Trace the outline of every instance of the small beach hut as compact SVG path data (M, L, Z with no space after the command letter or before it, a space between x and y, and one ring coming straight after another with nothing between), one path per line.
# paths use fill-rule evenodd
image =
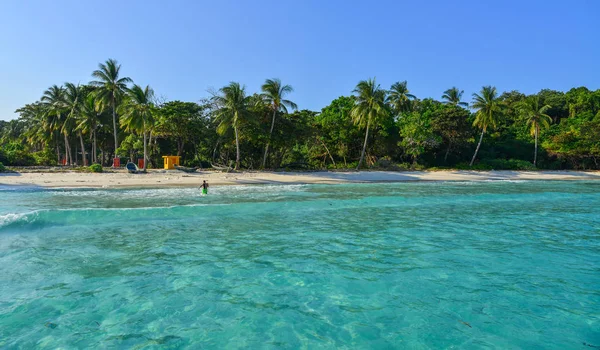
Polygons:
M164 169L169 170L175 169L174 165L180 165L180 156L162 156L162 157L164 161Z

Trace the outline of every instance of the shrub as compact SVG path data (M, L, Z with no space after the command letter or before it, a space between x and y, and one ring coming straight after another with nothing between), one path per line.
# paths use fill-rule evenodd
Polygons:
M8 164L15 166L28 166L35 165L36 161L32 154L24 150L16 150L7 152Z
M533 164L527 161L516 159L495 159L491 160L483 160L482 162L489 165L495 170L534 170L537 168Z
M57 164L56 155L53 151L52 149L46 148L44 150L37 152L33 153L33 156L37 165L46 165L48 166Z
M482 171L493 170L493 168L488 164L481 162L483 163L477 163L472 166L472 168L467 162L463 162L456 165L456 168L460 170L473 170Z
M5 166L4 167L3 163L0 162L0 173L3 172L5 172L7 170Z
M484 159L470 167L468 163L463 162L456 165L456 169L467 170L535 170L536 168L533 164L527 161L516 159Z
M103 172L103 169L101 165L99 164L93 164L89 166L89 170L92 172L96 173L100 173Z

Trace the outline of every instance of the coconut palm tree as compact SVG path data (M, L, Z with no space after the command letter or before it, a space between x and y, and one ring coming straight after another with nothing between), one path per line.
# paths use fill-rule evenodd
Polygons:
M276 79L267 79L261 88L263 92L261 95L265 103L269 104L273 110L272 121L268 140L265 149L263 160L262 167L265 168L270 143L275 123L275 120L277 112L282 112L286 114L288 113L288 107L294 110L297 110L297 105L292 101L284 99L285 95L293 92L293 88L289 85L282 85L281 80L274 78Z
M92 144L91 151L91 159L92 163L98 163L97 154L97 137L96 133L100 123L99 116L103 110L103 105L98 103L97 104L96 95L94 92L90 92L84 98L81 107L80 117L76 129L80 131L83 134L88 134Z
M117 110L117 105L124 92L127 88L127 84L133 81L128 77L124 77L120 78L120 72L121 66L115 59L109 59L104 63L99 63L99 69L94 71L91 75L98 80L90 81L90 85L97 87L98 101L104 104L112 106L113 127L115 154L118 147L117 118L116 112Z
M77 123L80 118L82 101L83 101L82 90L79 84L65 83L65 99L67 110L67 114L64 124L63 122L62 132L67 135L70 135L75 130L80 141L82 156L82 165L86 165L87 156L85 150L85 146L83 141L82 132L76 128ZM72 163L73 163L72 155L70 155ZM71 151L69 147L69 154Z
M442 96L442 99L447 100L444 103L456 106L467 107L469 103L463 102L461 102L461 99L464 92L464 90L460 90L456 87L449 88L451 89L446 90Z
M148 86L143 88L135 83L131 89L127 89L124 102L120 107L120 111L122 116L120 122L121 126L127 131L132 132L141 132L143 136L143 146L144 158L143 171L147 169L148 158L147 147L148 133L154 121L153 105L154 95L154 91Z
M479 141L472 159L469 166L472 166L475 160L481 145L484 134L489 127L495 128L497 124L499 116L501 112L501 107L496 88L491 86L484 86L481 91L480 94L474 93L473 96L472 108L476 110L476 116L473 125L483 130L482 131Z
M412 107L412 101L417 98L411 94L407 87L407 81L403 81L401 82L397 82L392 85L388 94L388 100L394 109L397 114L410 111Z
M49 131L53 133L55 132L60 133L62 128L63 118L66 109L65 92L64 88L61 86L53 85L44 92L41 100L45 107L47 119L47 127ZM67 164L70 164L68 135L64 134L65 150L65 159Z
M245 87L236 82L231 82L230 84L220 89L218 94L216 94L212 97L212 101L216 108L215 115L215 119L218 123L217 132L222 135L230 128L234 129L236 144L236 161L235 170L239 169L240 163L239 134L239 129L240 123L246 114L250 96L246 96Z
M519 111L521 116L526 120L527 126L529 126L531 135L535 138L535 147L533 164L536 165L537 159L538 140L539 134L541 128L549 128L552 118L545 113L552 107L549 105L540 106L540 99L538 95L534 95L528 97L519 104Z
M53 133L48 129L47 122L47 118L44 105L40 102L34 102L34 103L26 105L16 110L15 112L20 114L20 118L27 126L27 130L24 131L23 135L26 139L28 143L36 148L38 145L42 145L42 148L47 145L51 141ZM57 146L57 157L60 161L60 154Z
M386 115L385 96L386 92L376 83L375 78L371 79L365 80L359 82L353 92L356 96L356 102L351 111L351 116L355 124L362 126L366 126L365 137L360 159L357 167L357 171L362 164L364 157L368 140L369 132L370 127Z

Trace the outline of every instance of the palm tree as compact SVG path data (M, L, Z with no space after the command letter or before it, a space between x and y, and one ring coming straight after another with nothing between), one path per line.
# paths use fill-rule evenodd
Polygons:
M77 125L77 130L84 134L89 134L90 140L92 141L91 158L92 163L97 163L97 138L96 133L99 126L99 114L102 113L102 104L97 103L95 92L90 92L83 100L80 118Z
M131 89L127 89L125 101L120 107L122 116L120 123L125 129L126 131L133 132L141 132L143 136L143 146L144 158L143 171L146 170L148 161L147 144L147 139L148 133L154 121L153 109L154 91L148 85L144 88L136 84L134 84Z
M385 106L385 95L386 93L376 82L374 77L373 79L365 80L359 82L353 92L356 96L356 103L350 112L354 123L361 126L366 125L365 139L357 169L358 170L362 164L364 157L368 140L370 126L378 121L387 114Z
M474 93L473 96L472 108L477 110L475 119L473 125L482 129L482 132L479 141L472 159L469 166L472 166L475 160L481 145L484 133L485 133L488 127L495 128L498 121L499 114L501 111L501 107L496 88L491 86L484 86L481 91L480 94Z
M240 163L239 134L239 128L241 120L242 120L247 112L247 108L250 97L245 95L245 87L236 82L231 82L230 84L220 89L219 94L215 94L211 99L217 108L215 118L218 123L217 131L221 134L223 134L231 127L233 127L236 141L236 163L235 170L239 169Z
M75 129L80 142L82 153L82 165L86 165L86 155L85 148L81 131L76 129L76 124L80 117L82 98L82 90L80 86L69 83L65 83L65 98L67 110L67 116L63 125L62 130L64 134L69 135ZM71 161L73 162L72 156L70 153ZM68 152L71 153L70 147Z
M128 77L119 78L121 65L114 59L109 59L103 64L99 64L99 69L93 72L92 76L99 80L91 81L90 84L99 88L97 91L99 99L102 103L110 105L112 108L115 155L118 147L117 118L116 116L117 104L124 91L127 89L127 84L133 81Z
M43 149L49 143L52 138L53 133L48 128L47 123L47 119L44 105L40 102L34 102L34 103L26 105L16 110L15 112L20 114L20 119L24 121L25 125L27 125L27 130L24 131L23 135L25 136L28 143L35 147L41 144ZM57 145L57 158L60 162L60 153L58 149L58 143Z
M53 85L44 92L41 101L44 103L47 117L47 128L51 133L58 132L62 129L62 116L64 115L66 107L65 94L65 89L61 86ZM65 159L67 164L70 164L69 153L69 147L68 136L64 133L65 151Z
M444 103L456 106L467 107L469 103L463 102L461 102L461 99L464 92L464 90L460 90L456 87L449 88L451 89L446 90L442 96L442 99L447 100Z
M286 114L288 113L288 107L296 111L297 105L292 101L284 99L285 95L293 92L293 88L289 85L282 86L280 79L267 79L261 88L263 92L261 96L267 104L271 105L273 111L271 128L270 129L269 138L266 145L263 160L262 167L265 168L270 143L275 123L275 120L277 112L282 112Z
M407 81L403 81L401 82L397 82L392 85L389 94L388 99L390 103L394 109L396 113L401 114L399 113L410 111L412 107L412 100L415 100L417 98L411 94L407 87Z
M538 139L540 128L549 128L552 118L545 113L552 107L549 105L540 106L540 99L538 95L534 95L528 97L520 103L519 110L522 117L525 118L527 125L530 126L530 133L535 139L534 159L533 163L536 167L538 143Z

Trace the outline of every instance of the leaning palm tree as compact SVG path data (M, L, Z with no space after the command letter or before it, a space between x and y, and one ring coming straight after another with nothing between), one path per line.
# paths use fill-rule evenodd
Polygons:
M65 92L64 88L61 86L53 85L44 92L41 100L45 107L47 119L47 129L52 133L56 132L57 135L60 135L60 131L62 128L63 118L66 109ZM65 163L70 165L68 135L64 134L65 150Z
M545 113L552 107L549 105L540 106L540 99L538 95L528 96L519 106L519 111L521 115L526 121L527 125L530 126L530 133L535 139L535 146L533 163L536 167L537 158L538 140L540 129L549 127L552 120L552 118Z
M118 147L117 118L116 114L118 102L126 89L127 89L127 84L133 81L128 77L119 78L121 65L114 59L109 59L103 64L99 64L99 69L94 71L91 75L98 80L90 81L90 85L98 87L97 93L100 101L104 104L110 105L112 108L114 143L115 147L115 154Z
M282 85L280 79L267 79L261 88L263 92L261 95L265 102L270 105L273 110L272 121L268 140L265 149L263 160L262 167L265 168L270 143L275 123L275 120L277 112L282 112L286 114L288 113L288 107L294 110L297 110L297 105L292 101L284 99L285 95L293 92L293 88L289 85Z
M122 117L120 123L125 129L126 131L133 132L141 132L143 136L143 150L144 154L143 171L145 171L147 167L148 159L147 147L148 133L154 121L153 107L154 91L148 86L143 88L136 84L134 84L131 89L127 89L125 101L121 106L120 109Z
M363 162L369 135L369 130L372 125L378 122L381 118L385 116L387 112L385 106L385 95L386 93L376 82L374 77L373 79L365 80L359 82L353 92L356 94L356 102L351 111L351 116L355 124L366 127L365 137L360 159L357 168L358 171Z
M484 86L481 91L480 94L474 93L473 96L472 108L477 110L475 119L473 125L482 129L482 132L479 141L472 159L469 166L472 166L475 160L481 145L484 134L489 127L495 128L501 111L501 107L496 88L491 86Z
M230 128L234 129L236 144L236 161L235 170L239 169L240 163L239 132L240 123L247 112L247 109L250 97L245 95L245 87L236 82L231 82L230 84L220 89L219 94L215 94L212 98L212 101L216 108L215 115L215 119L218 123L217 132L222 135Z
M412 106L412 101L417 98L411 94L407 87L407 81L402 82L397 82L392 85L390 89L388 99L393 108L394 108L395 112L399 114L403 112L407 112L411 110Z
M442 99L445 99L444 103L447 104L456 106L467 107L469 103L463 102L461 102L461 99L464 92L464 90L460 90L456 87L453 87L447 90L446 90L442 96Z

